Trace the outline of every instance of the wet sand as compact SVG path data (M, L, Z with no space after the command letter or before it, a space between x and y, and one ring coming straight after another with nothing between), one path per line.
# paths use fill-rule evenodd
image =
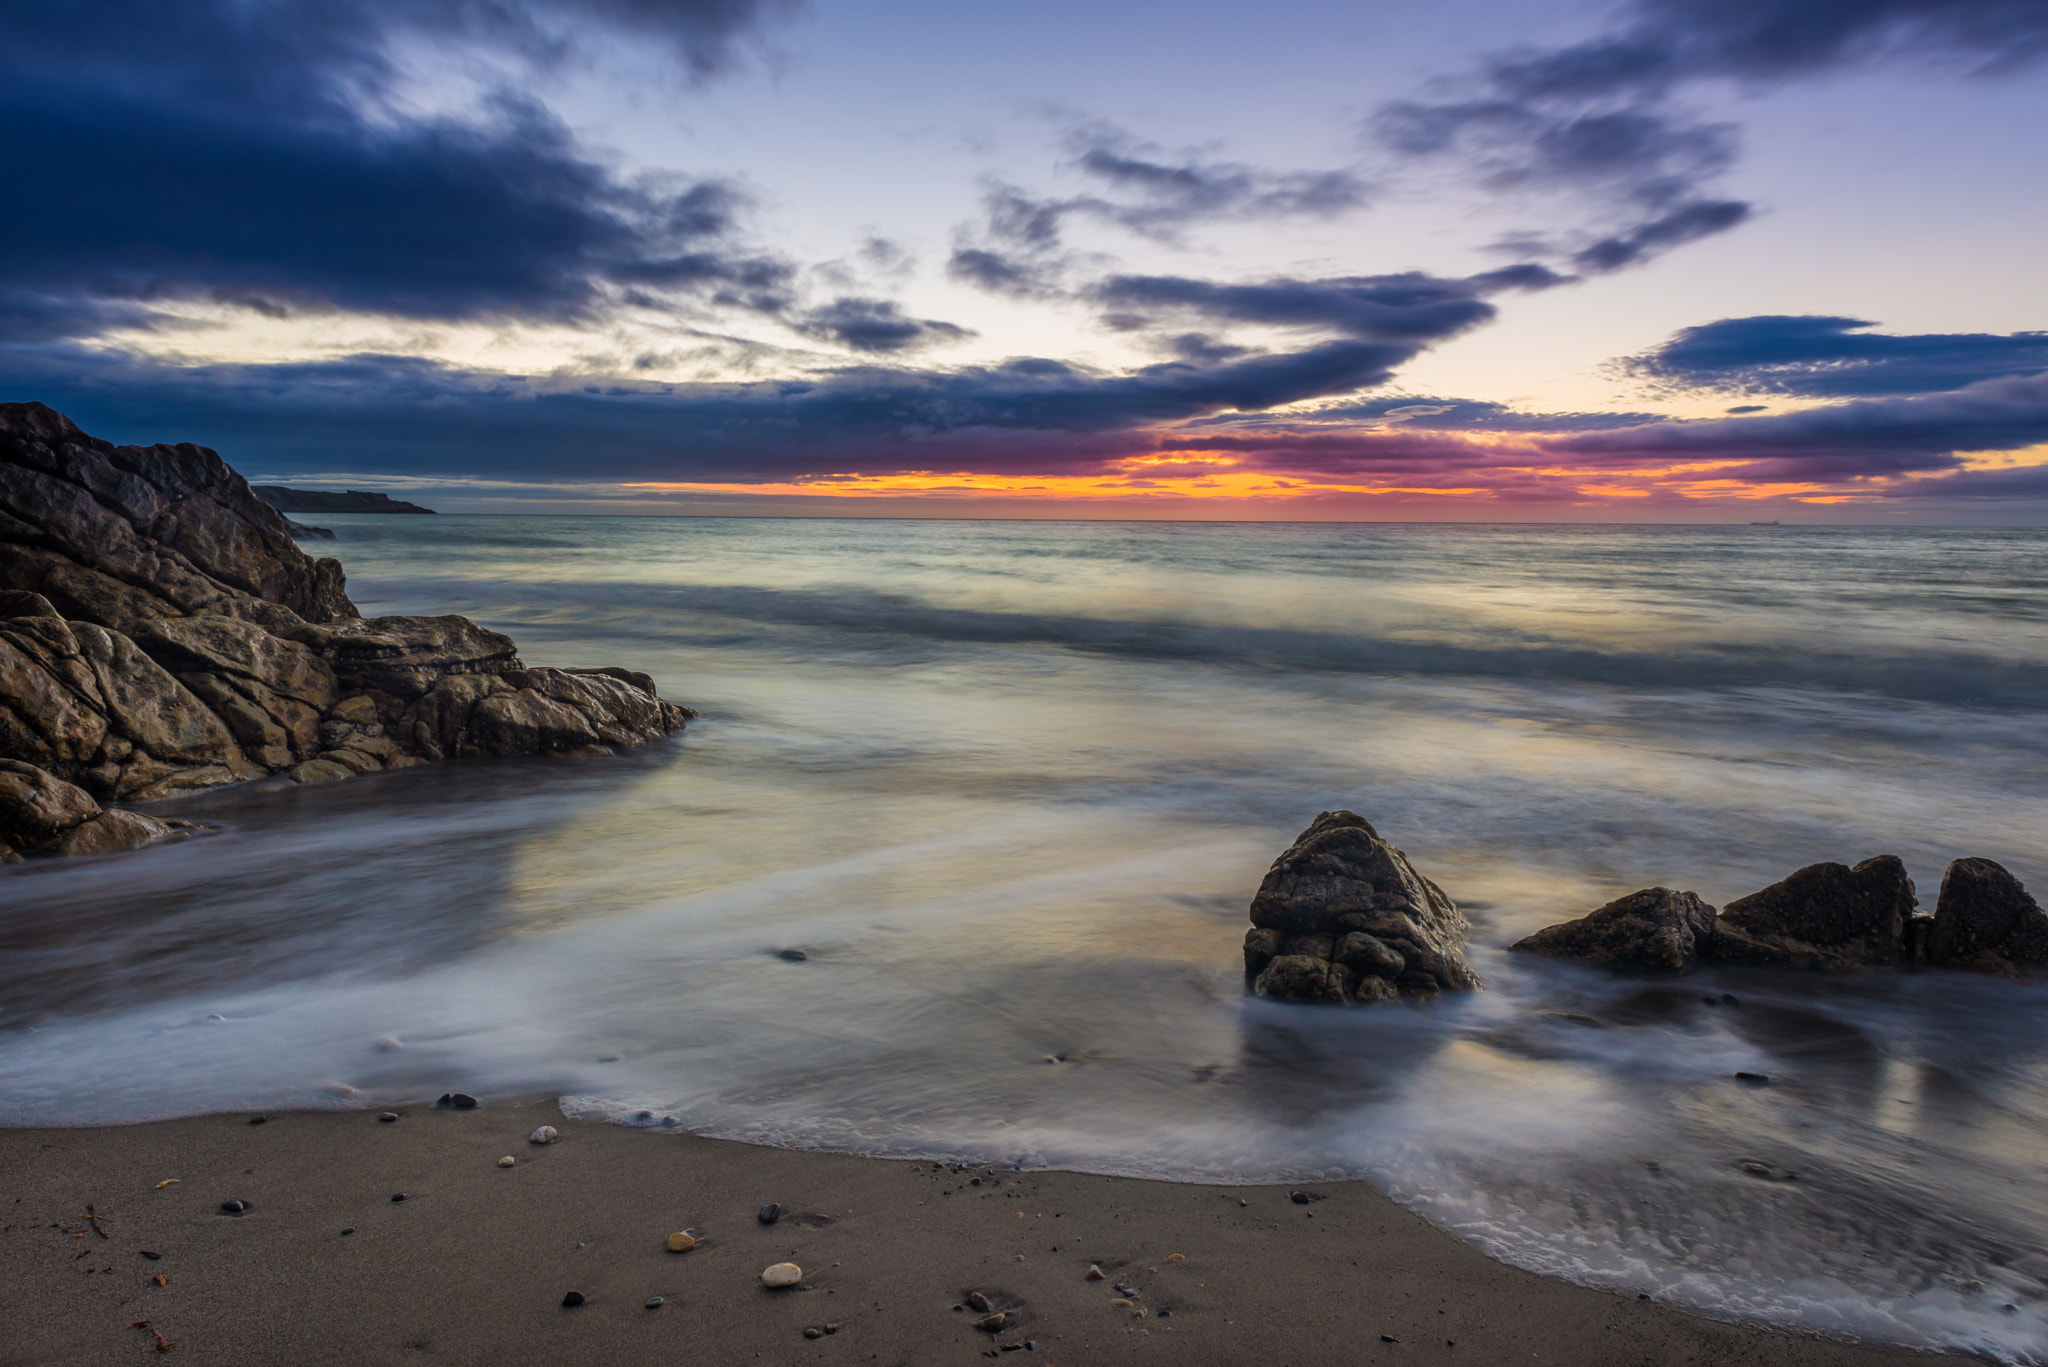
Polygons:
M1554 1282L1492 1261L1358 1183L1317 1184L1303 1205L1286 1188L1206 1186L789 1151L567 1120L550 1101L456 1111L411 1105L394 1124L369 1111L220 1115L124 1127L0 1132L0 1365L157 1361L155 1331L172 1343L175 1362L224 1364L629 1362L919 1364L1263 1364L1764 1364L1834 1367L1960 1360L1722 1323L1630 1296ZM779 1260L803 1267L799 1288L766 1290L757 1274ZM1000 1332L982 1332L968 1298L978 1292L1007 1314ZM667 1252L666 1236L687 1226L703 1237L688 1253ZM526 1142L537 1125L555 1124L562 1138L546 1148ZM755 1215L769 1201L786 1212L770 1227ZM228 1199L250 1203L241 1216L220 1213Z

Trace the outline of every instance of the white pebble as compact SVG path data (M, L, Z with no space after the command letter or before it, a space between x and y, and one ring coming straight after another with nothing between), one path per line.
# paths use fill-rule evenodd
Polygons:
M531 1143L541 1145L549 1144L555 1141L559 1136L555 1127L548 1125L543 1125L535 1130L529 1137Z
M776 1288L793 1286L800 1282L803 1274L799 1266L788 1261L768 1266L760 1275L761 1282L766 1286Z
M504 1168L509 1168L515 1165L515 1160L512 1156L508 1155L500 1158L497 1162L497 1166Z

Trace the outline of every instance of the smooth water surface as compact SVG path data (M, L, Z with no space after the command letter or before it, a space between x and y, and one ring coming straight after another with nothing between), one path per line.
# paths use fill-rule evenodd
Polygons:
M515 635L531 664L629 664L705 715L685 736L609 760L465 761L308 789L267 783L161 806L221 826L214 837L133 855L0 874L0 1123L67 1124L240 1108L416 1102L445 1090L563 1093L572 1112L770 1142L1219 1180L1366 1178L1491 1251L1524 1265L1746 1317L2048 1362L2048 986L1940 972L1841 978L1723 971L1655 984L1505 955L1513 938L1652 883L1693 889L1718 905L1813 861L1903 855L1929 905L1947 859L1984 854L2048 891L2048 533L1992 530L1430 527L355 516L331 520L364 613L460 611ZM1486 994L1424 1008L1331 1011L1247 1001L1238 964L1247 903L1269 862L1319 810L1361 811L1469 911Z

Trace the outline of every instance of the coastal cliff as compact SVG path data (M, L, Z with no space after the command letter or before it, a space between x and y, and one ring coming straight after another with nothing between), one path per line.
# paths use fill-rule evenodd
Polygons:
M277 774L308 783L453 757L587 751L636 744L678 731L694 713L659 698L648 675L620 668L528 668L510 638L457 616L363 618L347 595L341 562L299 551L287 521L212 450L194 445L120 446L84 434L68 418L38 403L0 404L0 759L16 761L0 805L0 859L66 848L68 833L111 801L143 801ZM13 789L33 795L34 812L11 810ZM156 839L164 834L140 823L113 823ZM53 826L50 812L77 814L79 821Z

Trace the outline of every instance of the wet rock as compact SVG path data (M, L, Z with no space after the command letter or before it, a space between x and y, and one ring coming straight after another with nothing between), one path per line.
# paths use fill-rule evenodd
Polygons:
M1262 997L1295 1002L1366 1003L1474 990L1481 986L1464 953L1468 924L1449 898L1354 812L1324 812L1272 866L1251 905L1252 932L1245 939L1245 965L1250 989Z
M802 949L788 948L777 951L777 957L787 962L805 962L809 956Z
M656 1295L648 1298L644 1303L645 1308L652 1309L657 1309L665 1304L665 1297L660 1295Z
M580 1291L572 1290L565 1293L561 1301L561 1305L566 1308L578 1307L587 1303L587 1296Z
M1100 1281L1106 1279L1106 1273L1097 1265L1091 1264L1085 1275L1085 1279L1091 1281Z
M1896 965L1907 959L1907 928L1917 904L1914 886L1896 855L1872 857L1851 868L1835 862L1806 866L1778 883L1728 904L1716 920L1711 944L1712 958L1727 963L1776 965L1837 971Z
M802 1331L805 1338L815 1340L823 1337L823 1329L814 1326L807 1327Z
M251 1208L250 1203L237 1199L231 1199L221 1203L220 1209L223 1213L231 1215L241 1215Z
M692 714L655 696L652 678L629 669L527 669L510 639L459 617L390 617L364 621L346 595L339 561L309 558L293 541L293 526L211 451L195 446L118 447L80 432L68 419L38 404L0 404L0 756L30 763L105 800L147 800L281 772L302 783L323 782L455 756L603 750L679 731ZM163 834L121 817L56 853L95 852Z
M768 1203L760 1208L756 1216L759 1223L765 1226L774 1224L781 1218L782 1208L778 1203Z
M1769 1075L1748 1071L1737 1071L1734 1075L1735 1079L1748 1085L1755 1086L1768 1086L1771 1080Z
M785 1288L797 1285L802 1280L802 1270L798 1265L788 1262L779 1262L768 1267L759 1274L759 1279L764 1286L772 1288Z
M1657 887L1630 893L1576 920L1549 926L1513 944L1511 949L1611 968L1676 974L1692 967L1706 954L1714 935L1716 910L1693 893Z
M994 1312L994 1305L984 1293L976 1291L968 1294L966 1298L966 1304L972 1309L983 1314Z
M1924 960L1933 965L2012 975L2048 966L2048 916L2018 879L1997 862L1982 858L1964 858L1953 861L1943 875L1936 911L1925 937Z
M559 1133L556 1128L550 1125L542 1125L533 1131L529 1138L529 1143L536 1145L550 1145L559 1138Z
M32 764L20 760L0 759L0 862L8 862L5 855L45 854L71 856L117 852L183 837L199 829L188 822L168 821L125 810L105 810L83 789Z
M504 1168L509 1168L515 1166L516 1161L511 1155L506 1155L497 1160L497 1166Z
M385 1112L378 1115L378 1120L383 1123L391 1123L397 1121L399 1117L398 1113Z
M477 1107L479 1102L474 1096L463 1093L451 1093L449 1097L449 1102L455 1109L468 1109Z

